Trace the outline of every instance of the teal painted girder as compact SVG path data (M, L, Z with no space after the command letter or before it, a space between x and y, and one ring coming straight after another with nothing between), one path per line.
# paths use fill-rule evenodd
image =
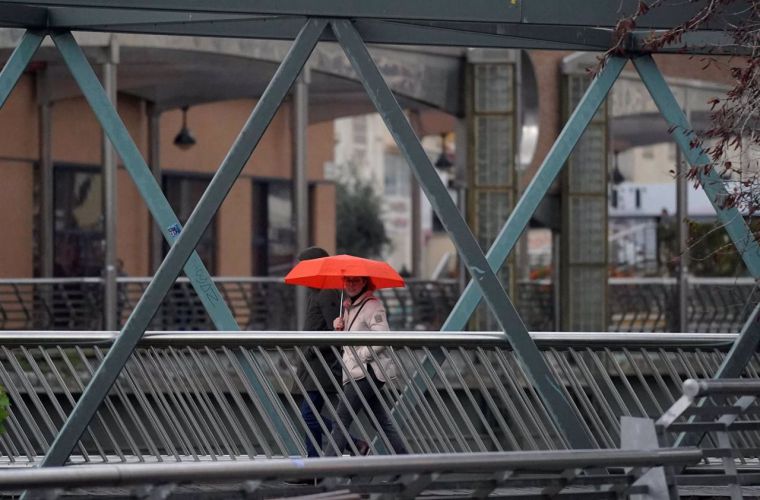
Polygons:
M173 211L151 171L118 114L115 110L82 50L78 45L70 32L52 34L53 40L105 132L119 155L162 233L169 244L173 244L181 230L180 222ZM217 329L228 331L239 330L238 324L197 253L193 252L185 267L185 272Z
M469 271L482 291L489 306L519 359L524 372L541 397L555 423L574 448L591 448L592 439L588 431L570 404L546 362L489 265L477 242L423 149L402 110L373 61L363 42L351 22L344 20L332 20L331 26L352 65L358 74L369 96L426 194L429 201L446 229Z
M697 137L673 94L651 56L642 56L633 59L634 65L661 113L669 125L673 137L689 164L698 168L700 182L714 208L719 219L732 240L751 275L756 279L760 279L760 246L739 210L734 207L724 208L723 202L729 194L722 179L715 168L704 168L713 162L701 147L691 146ZM715 378L725 378L738 377L744 370L754 355L760 342L760 325L757 321L760 310L759 304L748 319L716 374Z
M44 38L44 34L28 31L26 31L22 37L19 43L0 72L0 108L4 105L8 97L17 83L21 75L41 44Z
M326 24L325 20L311 19L305 25L256 106L186 224L133 311L117 339L111 347L42 461L41 466L63 465L128 360L157 310L188 259L260 140L283 100L314 48ZM285 415L278 415L273 423L278 437L285 438L291 434L285 427ZM266 394L265 389L257 385L262 394Z

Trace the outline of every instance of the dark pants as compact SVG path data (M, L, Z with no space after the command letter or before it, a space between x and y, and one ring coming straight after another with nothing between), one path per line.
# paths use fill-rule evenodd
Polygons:
M307 398L310 399L317 413L324 407L325 399L319 391L315 390L313 391L307 391L307 395L302 401L300 405L300 411L306 425L317 444L321 447L324 433L317 416L312 409L308 402ZM319 457L320 455L311 440L306 435L305 442L308 457ZM328 430L332 430L333 425L332 421L325 417L322 417L324 424Z
M372 388L368 378L355 381L358 391L350 381L343 386L348 406L341 399L336 410L337 416L346 429L350 428L352 418L349 408L353 408L358 417L360 408L364 408L360 395L366 400L369 409L376 418L380 428L387 438L396 454L406 454L407 450L391 422L380 401ZM339 450L344 450L347 445L347 438L338 425L333 425L332 436ZM379 392L385 383L376 378L372 368L368 365L368 372ZM325 449L325 456L336 456L335 450L330 446Z

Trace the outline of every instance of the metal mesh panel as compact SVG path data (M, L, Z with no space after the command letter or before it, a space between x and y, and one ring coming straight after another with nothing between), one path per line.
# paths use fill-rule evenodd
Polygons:
M572 325L577 326L579 331L602 331L606 328L605 313L605 298L606 292L605 287L594 286L590 284L605 282L607 272L605 268L597 266L573 266L568 273L571 290L583 290L583 293L575 293L570 296L569 309L572 315L570 319Z
M514 156L513 149L513 116L482 116L475 118L475 165L474 182L479 187L506 187L512 185Z
M569 231L575 236L570 239L569 252L569 262L573 264L592 263L597 264L606 262L606 232L605 199L600 197L585 197L577 196L569 200Z
M606 159L607 151L606 127L604 123L593 123L587 128L573 152L571 159L568 178L570 182L569 189L571 193L597 193L606 191L607 181Z
M508 64L476 64L474 72L475 81L474 90L474 109L476 113L499 112L504 113L513 111L514 106L513 99L513 70L513 66Z
M479 243L484 252L486 252L495 239L512 210L512 200L509 192L501 191L495 191L479 190L477 193L477 221L476 225L477 237Z

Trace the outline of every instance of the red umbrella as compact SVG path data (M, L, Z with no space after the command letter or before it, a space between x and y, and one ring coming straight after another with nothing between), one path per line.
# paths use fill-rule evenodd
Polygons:
M342 289L344 285L343 281L344 277L368 277L377 289L384 288L403 287L405 284L403 279L390 265L385 262L361 258L349 255L338 255L301 261L291 270L285 278L285 283L323 289Z

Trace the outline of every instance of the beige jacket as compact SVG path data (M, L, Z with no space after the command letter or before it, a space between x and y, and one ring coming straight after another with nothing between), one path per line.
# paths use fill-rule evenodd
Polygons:
M396 375L396 367L385 346L354 346L344 346L342 359L345 365L343 376L343 384L349 383L349 376L355 380L365 379L365 371L361 368L369 363L378 379L385 382L387 376L394 379ZM369 291L363 294L354 304L348 307L344 307L343 318L346 331L390 331L383 303Z

